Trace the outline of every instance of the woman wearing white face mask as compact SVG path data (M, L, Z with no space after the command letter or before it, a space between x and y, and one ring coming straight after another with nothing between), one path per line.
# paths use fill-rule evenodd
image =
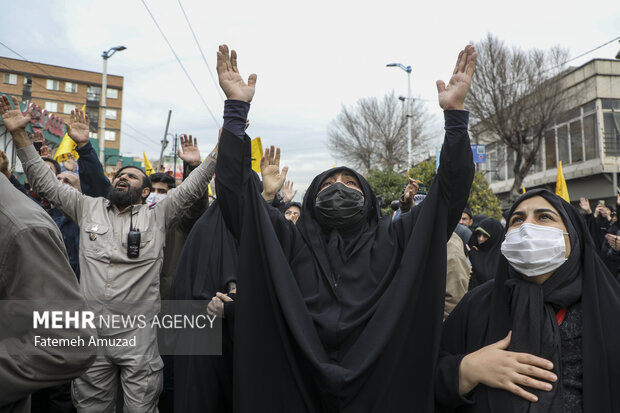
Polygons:
M620 332L618 318L620 311L620 286L599 257L583 219L576 209L547 190L533 190L519 198L510 211L505 239L502 245L502 257L496 278L469 292L454 310L444 324L441 351L435 378L436 399L439 412L620 412Z

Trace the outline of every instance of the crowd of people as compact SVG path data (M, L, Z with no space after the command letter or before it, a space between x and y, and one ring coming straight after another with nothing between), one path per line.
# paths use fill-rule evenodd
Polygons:
M109 312L108 304L150 302L149 319L155 318L165 300L209 301L203 312L222 320L221 355L160 354L157 334L152 330L127 327L120 330L75 326L55 332L62 338L88 333L118 339L139 338L136 350L107 346L95 354L51 348L31 348L26 329L22 337L0 337L0 411L15 412L348 412L620 412L620 335L615 318L620 309L620 228L609 207L599 202L593 214L588 200L582 198L579 210L547 190L531 190L517 199L501 221L473 213L466 206L474 174L465 101L475 70L476 52L471 45L460 51L450 82L437 81L438 99L445 116L445 137L436 178L427 193L419 193L419 183L410 178L392 216L382 216L380 203L364 176L349 167L335 167L316 175L299 203L285 167L280 168L280 148L268 147L261 160L261 175L253 172L247 120L257 81L256 74L244 81L238 70L236 53L221 45L217 54L218 78L226 99L218 143L202 162L196 138L183 134L179 153L186 171L181 184L165 173L149 174L135 166L120 167L108 179L88 138L88 118L78 107L72 113L68 132L80 157L58 165L38 135L31 140L25 129L31 115L20 112L16 98L0 97L1 120L11 134L29 184L26 188L12 175L7 156L0 151L0 201L0 300L45 300L96 302L95 315ZM208 186L215 180L215 197L210 200Z

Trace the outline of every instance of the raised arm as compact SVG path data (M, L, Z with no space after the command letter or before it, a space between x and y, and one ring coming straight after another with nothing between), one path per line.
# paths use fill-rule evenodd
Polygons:
M83 195L95 197L105 197L110 189L110 181L105 175L103 168L89 139L89 116L77 107L71 111L71 115L68 132L69 137L76 143L79 156L78 161L80 182Z
M217 54L217 67L219 83L227 98L224 109L224 124L220 140L219 161L216 168L216 189L217 197L225 222L233 234L238 238L240 231L240 219L243 206L243 193L252 172L250 167L251 161L250 139L245 133L245 128L251 101L254 95L257 76L254 74L249 76L247 85L240 76L237 65L237 55L235 51L229 52L227 45L221 45Z
M473 46L469 45L460 52L451 78L447 86L441 79L437 81L438 98L440 106L444 111L445 123L445 136L440 155L438 172L428 196L440 196L440 202L447 207L447 225L446 242L454 230L467 201L473 179L474 170L473 159L468 132L469 113L463 110L466 96L469 90L474 72L476 60L476 54ZM401 219L395 221L395 225L400 226L405 236L410 232L424 203L412 208L411 213L402 215Z
M185 180L176 188L169 192L168 196L157 204L156 210L165 214L166 227L174 221L187 213L194 203L201 199L208 190L208 186L214 174L218 149L218 145L216 145L212 152L205 158L204 162L200 163L200 154L196 146L187 144L194 138L191 136L182 135L181 142L183 148L186 154L180 157L185 161L189 161L192 163L198 162L199 166L193 171L189 177Z
M12 96L13 104L17 109L12 109L8 98L5 94L0 100L0 112L5 126L12 136L25 172L34 192L43 197L79 224L83 202L83 195L75 189L58 181L36 151L25 130L26 125L30 122L30 114L24 115L19 109L19 105L16 98Z

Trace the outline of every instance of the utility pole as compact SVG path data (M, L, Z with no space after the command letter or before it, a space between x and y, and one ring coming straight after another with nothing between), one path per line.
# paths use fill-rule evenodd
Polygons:
M162 144L159 160L159 166L160 170L163 165L163 160L164 152L167 147L169 142L168 142L167 138L168 132L171 116L171 110L169 110L166 126L164 136L161 142L161 146Z

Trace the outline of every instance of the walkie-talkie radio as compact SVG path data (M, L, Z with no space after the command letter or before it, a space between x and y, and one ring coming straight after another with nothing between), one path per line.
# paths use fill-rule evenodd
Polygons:
M141 234L139 229L133 227L133 223L132 220L133 216L132 212L133 208L132 204L130 214L130 229L128 233L127 244L127 258L138 258L140 251L140 246Z

